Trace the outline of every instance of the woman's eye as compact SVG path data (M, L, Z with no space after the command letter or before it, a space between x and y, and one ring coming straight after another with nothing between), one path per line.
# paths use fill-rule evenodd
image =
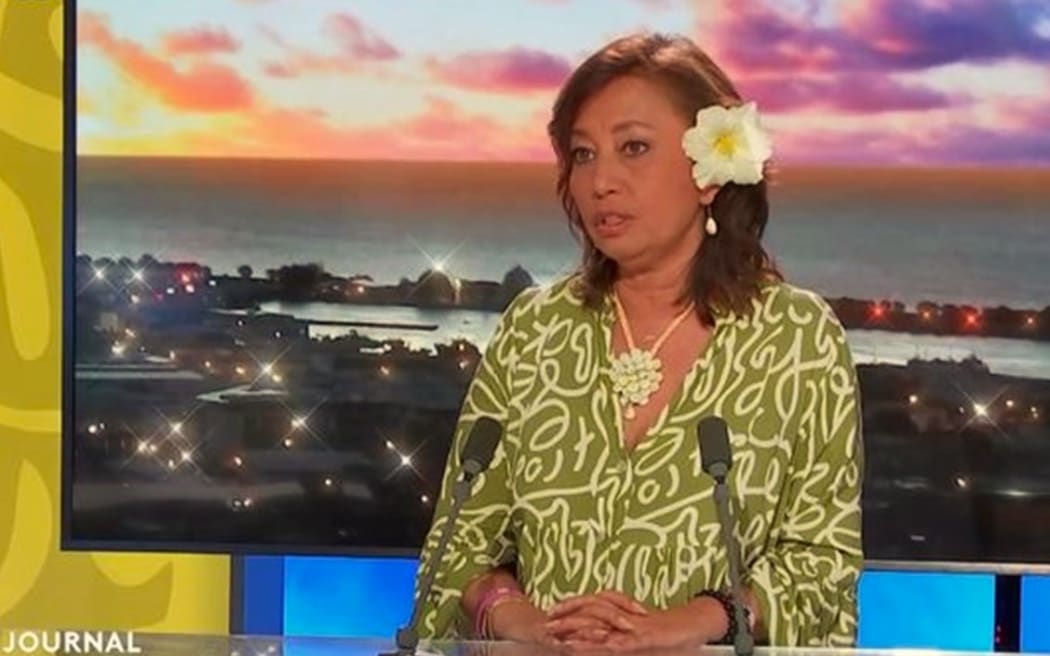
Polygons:
M643 154L648 151L649 146L646 142L637 140L631 140L623 144L622 149L624 152L630 156L635 156Z
M592 151L588 148L582 147L574 147L570 152L571 161L575 164L579 164L584 163L592 159L593 155Z

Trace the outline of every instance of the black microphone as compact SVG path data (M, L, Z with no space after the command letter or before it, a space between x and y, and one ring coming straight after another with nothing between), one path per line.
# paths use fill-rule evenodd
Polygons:
M729 559L729 570L736 629L734 640L734 651L737 656L751 656L754 649L754 640L744 613L744 602L742 598L740 552L735 538L728 500L728 487L726 477L732 465L732 455L726 422L721 417L711 416L703 419L698 423L697 430L703 471L715 480L714 497L724 544L727 550Z
M380 656L403 656L415 654L419 641L417 627L424 602L429 597L437 571L437 564L441 563L452 535L454 526L463 504L470 496L474 479L489 467L503 432L502 424L490 417L481 417L473 425L460 454L462 476L454 485L451 507L439 540L427 563L422 563L425 573L420 582L420 592L414 604L409 624L399 628L396 634L397 651Z

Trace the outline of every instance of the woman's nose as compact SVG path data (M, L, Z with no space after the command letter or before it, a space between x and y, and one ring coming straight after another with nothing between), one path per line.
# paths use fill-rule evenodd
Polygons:
M595 197L599 198L604 197L612 193L619 191L622 186L622 175L616 163L608 158L598 156L592 164L593 168L592 189Z

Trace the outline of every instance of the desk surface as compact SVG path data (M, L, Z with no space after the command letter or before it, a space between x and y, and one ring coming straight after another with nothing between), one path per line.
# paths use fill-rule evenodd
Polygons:
M302 638L253 636L221 636L135 633L132 640L143 656L377 656L394 651L392 641L379 639ZM424 643L417 652L418 656L538 656L554 653L565 653L530 645L494 642L441 642L432 644ZM941 656L949 654L964 654L976 656L979 652L949 652L930 650L869 650L790 648L758 648L754 656L805 656L810 654L822 656ZM719 646L645 653L657 656L680 656L693 655L732 656L732 648ZM38 634L54 636L54 631L43 631ZM94 653L84 650L76 653ZM108 651L95 653L115 653Z

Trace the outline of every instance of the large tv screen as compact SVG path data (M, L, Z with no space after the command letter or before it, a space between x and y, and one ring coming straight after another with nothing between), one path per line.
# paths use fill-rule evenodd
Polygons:
M689 0L390 2L386 0L188 0L145 4L129 0L79 0L66 17L76 46L70 54L68 192L67 321L64 545L77 548L414 554L429 524L460 403L501 311L524 287L547 284L574 269L581 259L554 191L555 164L545 129L557 88L583 57L615 36L642 29L690 35L713 56L760 109L774 138L777 169L766 243L790 281L824 295L846 326L861 385L865 452L864 536L867 558L884 561L1014 564L1050 563L1050 120L1050 6L1027 2L856 2L693 2Z

